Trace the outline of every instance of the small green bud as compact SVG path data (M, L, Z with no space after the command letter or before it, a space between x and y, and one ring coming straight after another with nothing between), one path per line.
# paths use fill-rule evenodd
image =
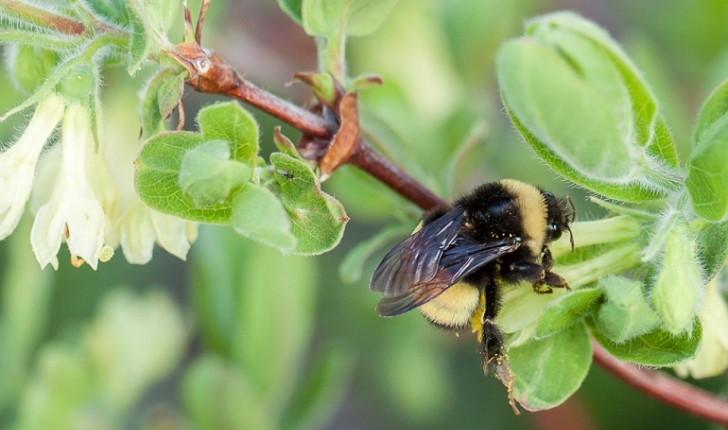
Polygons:
M683 222L677 222L666 239L662 266L658 275L651 295L653 306L662 321L662 327L667 331L676 335L692 328L698 294L702 286L701 275L695 259L695 241L690 237L687 224Z
M616 343L621 343L648 332L656 327L659 321L658 317L648 304L644 296L642 283L638 281L616 276L612 276L601 281L598 285L606 291L607 301L599 310L598 319L600 331Z
M75 102L85 102L91 94L95 91L96 85L96 77L92 69L92 65L83 63L79 63L71 69L70 73L63 78L59 84L59 93L66 99L69 104Z

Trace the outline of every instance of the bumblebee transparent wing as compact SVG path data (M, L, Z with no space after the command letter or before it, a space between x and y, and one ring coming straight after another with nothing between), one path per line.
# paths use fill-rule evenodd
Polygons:
M373 274L370 284L370 290L382 293L382 298L377 307L377 312L383 316L393 316L407 311L428 302L468 274L499 257L515 250L520 246L520 238L510 238L484 243L480 243L468 237L458 235L460 226L464 216L464 211L460 206L432 222L393 248L384 258Z
M438 271L438 265L443 254L457 239L459 227L464 217L464 208L457 207L428 224L398 244L388 252L375 270L370 281L370 289L375 292L380 292L385 297L390 297L402 294L410 285L414 285L432 280Z

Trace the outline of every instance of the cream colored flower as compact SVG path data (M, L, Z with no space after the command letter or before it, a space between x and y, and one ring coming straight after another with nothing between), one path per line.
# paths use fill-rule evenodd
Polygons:
M4 239L14 231L23 213L34 183L35 172L38 159L46 142L63 116L65 105L61 97L54 93L49 93L37 106L34 114L24 132L14 145L0 154L0 240Z
M86 154L91 127L91 119L88 107L75 103L67 106L62 126L60 166L50 199L39 209L31 231L31 245L42 268L51 263L57 266L56 256L64 238L73 258L81 258L93 268L97 268L99 255L104 244L105 215L101 204L95 195L87 177Z
M116 98L109 99L106 110L113 113L114 121L106 123L102 152L108 161L109 171L119 193L118 201L113 212L109 214L111 222L107 229L106 242L112 246L121 245L126 260L133 264L145 264L152 259L155 242L172 255L184 260L197 235L197 223L157 212L146 206L140 199L134 189L134 161L137 157L141 144L138 138L139 123L138 118L127 106L136 102L133 94L116 94Z

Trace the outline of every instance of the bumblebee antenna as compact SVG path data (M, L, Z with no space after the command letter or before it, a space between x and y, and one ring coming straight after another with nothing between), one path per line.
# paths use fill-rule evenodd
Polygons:
M569 223L574 222L576 212L575 207L571 198L567 194L566 199L570 206L571 210L567 215L567 221L566 228L570 235L570 241L572 252L574 252L575 248L573 234L570 228Z

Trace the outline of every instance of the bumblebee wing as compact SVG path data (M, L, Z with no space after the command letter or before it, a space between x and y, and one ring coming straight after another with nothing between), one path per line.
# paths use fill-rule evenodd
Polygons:
M438 266L444 252L456 241L460 225L464 218L464 208L457 207L428 224L397 245L388 252L375 270L370 281L370 289L375 292L380 292L385 297L390 297L402 294L409 286L432 280L439 269Z
M382 298L377 307L377 312L383 316L392 316L408 311L429 301L473 271L501 256L517 249L520 244L519 238L507 238L482 244L466 236L458 236L459 227L464 215L462 208L456 208L426 226L392 249L384 258L375 271L370 284L370 290L382 292Z

